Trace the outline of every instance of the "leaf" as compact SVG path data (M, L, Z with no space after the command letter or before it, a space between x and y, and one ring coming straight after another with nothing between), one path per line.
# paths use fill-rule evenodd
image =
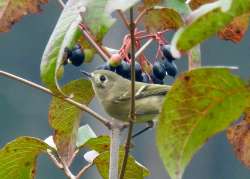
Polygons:
M69 0L66 4L64 9L59 18L59 19L49 40L43 54L40 68L42 81L47 85L50 90L57 93L62 93L58 84L57 79L57 71L61 68L63 68L62 63L65 47L73 41L75 32L76 32L78 25L81 21L81 17L80 17L79 13L84 10L84 7L86 3L85 1L75 0Z
M87 148L91 150L94 150L100 153L107 151L109 151L110 147L110 137L108 136L97 136L99 137L89 139L88 141L79 146L79 148Z
M125 10L140 1L138 0L132 0L128 1L122 0L102 0L98 1L88 0L83 1L81 0L69 0L66 4L64 9L50 38L43 55L41 65L41 76L42 80L52 91L60 94L61 92L59 84L58 86L57 71L61 68L59 67L63 68L62 63L65 54L64 53L65 47L71 47L78 42L84 45L84 51L89 59L85 59L90 62L93 57L95 52L86 41L82 36L82 34L78 27L79 23L83 20L79 14L82 12L84 17L84 23L97 43L101 43L104 36L108 31L110 27L114 24L115 20L110 15L117 9Z
M48 149L53 151L55 150L41 140L36 138L30 137L20 137L16 139L5 145L0 151L0 178L3 179L33 179L36 173L36 162L38 155L42 153L46 153Z
M243 164L249 168L250 168L250 125L249 121L244 120L239 123L231 127L227 130L227 136L228 140L233 147L235 153L237 157ZM249 118L249 113L248 116Z
M185 2L185 0L144 0L143 3L144 4L144 8L149 8L157 5L159 6L163 6L174 10L180 14L181 15L187 15L189 12L189 8Z
M227 128L231 123L239 118L243 111L247 103L247 90L243 81L231 74L228 69L220 68L199 68L182 74L176 81L167 95L165 99L156 132L157 146L162 160L172 179L181 179L185 169L192 157L205 143L211 137Z
M85 125L81 127L78 130L78 134L76 140L76 146L78 147L86 143L88 140L96 137L96 135L89 125Z
M131 155L128 158L128 160L125 174L124 179L142 179L150 174L147 168L146 168L135 160ZM94 159L94 162L99 172L103 179L108 179L109 169L109 162L110 152L108 151L101 153L99 156ZM119 158L119 171L122 165L124 155L124 151L120 151Z
M55 131L54 136L54 141L57 147L59 155L69 164L71 163L73 155L75 151L76 145L76 138L79 126L80 119L82 112L80 109L74 106L59 98L53 97L49 109L49 122L51 126ZM65 85L62 89L65 94L72 96L74 100L80 103L85 104L89 104L94 96L94 93L90 81L81 79L83 80L75 80Z
M192 10L194 10L205 4L214 2L217 0L191 0L189 4L189 6L190 6Z
M177 29L181 26L183 25L183 21L179 13L172 9L159 7L153 7L155 8L151 8L145 12L147 13L145 14L143 19L145 27L149 32L157 32L169 29Z
M224 28L225 29L220 30L218 34L220 38L226 40L230 40L236 43L240 42L244 36L248 28L249 20L249 14L244 14L244 15L234 18L234 20L228 25Z
M24 16L29 14L30 13L36 13L41 11L40 6L42 4L44 4L48 2L48 0L18 0L20 1L14 0L0 0L0 32L8 32L13 24L14 24L18 21Z
M220 0L216 1L216 2L204 5L191 13L187 18L187 25L177 31L173 38L172 43L172 47L171 51L176 57L180 56L180 52L188 51L193 47L215 34L221 29L230 23L234 18L243 14L249 13L250 9L250 5L249 0L227 0L229 1Z

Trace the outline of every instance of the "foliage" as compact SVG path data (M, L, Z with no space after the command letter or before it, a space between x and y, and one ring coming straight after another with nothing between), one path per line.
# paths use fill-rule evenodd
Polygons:
M59 168L63 168L66 175L70 178L80 178L72 175L69 168L75 157L82 148L90 150L84 155L88 165L82 168L95 165L101 176L106 179L109 173L111 139L107 136L97 136L88 124L80 127L81 110L91 111L87 106L95 96L90 80L73 80L62 87L58 83L64 74L64 68L70 65L69 60L73 48L77 45L82 62L91 62L95 54L99 54L107 63L97 68L115 72L125 78L131 79L130 71L131 65L131 46L135 45L136 50L141 53L136 54L135 73L136 81L145 82L145 86L154 84L156 90L146 95L149 96L156 95L165 96L156 130L156 138L158 151L166 169L172 179L182 179L185 169L197 151L205 144L207 140L227 128L229 141L232 145L237 156L246 166L250 167L249 160L249 89L247 84L225 67L214 67L194 69L193 65L200 61L199 45L208 38L217 35L222 39L234 42L240 42L248 28L250 5L249 0L192 0L187 3L183 0L145 0L141 2L137 0L68 0L51 35L43 54L40 68L42 82L49 88L46 92L54 96L49 107L49 122L55 134L44 141L40 139L29 137L20 137L5 145L0 151L0 178L18 178L27 179L35 177L36 165L36 160L39 154L46 153ZM23 0L19 1L9 0L0 0L0 32L9 31L11 26L24 15L40 11L40 5L46 3L48 0ZM134 34L135 44L132 44L131 34L125 35L121 48L117 50L105 47L101 42L116 20L114 13L118 14L129 31L132 26L127 22L125 11L132 7L139 10L134 23L135 27L144 24L144 29L136 29ZM133 156L129 154L124 178L142 179L150 173L144 166L137 162ZM156 85L165 83L163 79L170 76L174 78L177 72L177 67L174 61L179 57L189 53L190 71L181 73L171 87ZM154 63L143 52L146 47L142 47L145 39L157 42L157 47ZM119 170L121 170L125 153L129 147L120 146L119 153ZM169 44L164 35L170 31L175 31L174 37ZM229 127L233 122L237 121L245 111L245 119L239 123ZM143 88L136 92L137 98L146 90ZM98 114L93 115L98 118Z

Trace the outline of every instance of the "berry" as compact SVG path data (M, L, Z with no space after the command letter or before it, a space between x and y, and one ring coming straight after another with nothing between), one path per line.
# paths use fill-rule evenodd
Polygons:
M136 81L147 83L150 83L150 78L146 73L142 73L139 77L140 78Z
M170 51L170 45L165 45L162 47L162 51L165 58L170 62L171 62L176 59L172 56L172 55Z
M76 45L71 51L72 52L67 54L69 54L68 58L69 56L69 59L74 66L79 66L84 62L85 56L84 52L81 47L80 45Z
M116 54L112 54L111 58L110 58L109 62L112 67L116 67L121 64L122 58L120 54L118 53Z
M125 78L129 79L130 77L130 64L129 64L126 62L122 60L121 64L116 67L116 73L124 77Z
M163 84L163 80L158 79L154 74L153 72L150 76L153 83L158 84Z
M160 80L163 80L166 75L166 70L164 64L159 61L156 61L153 66L153 72L154 76Z
M107 70L115 72L113 71L115 71L115 67L112 67L108 62L106 63L105 63L97 67L97 70Z
M175 65L174 61L170 62L169 61L165 59L163 62L166 72L166 74L170 76L175 77L178 71L177 68L176 63Z
M136 77L141 75L142 73L142 69L140 64L136 61L135 62L135 73Z

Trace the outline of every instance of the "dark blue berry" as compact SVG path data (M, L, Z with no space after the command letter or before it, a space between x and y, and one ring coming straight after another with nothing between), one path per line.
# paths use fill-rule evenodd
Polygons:
M153 65L153 72L154 76L160 80L163 80L166 75L166 72L165 67L163 63L159 61L156 61Z
M135 73L136 77L141 75L142 73L142 69L140 64L136 61L135 64Z
M172 55L170 51L170 45L163 45L162 50L164 57L170 62L171 62L176 59L172 56Z
M166 71L166 74L170 76L175 77L178 71L177 68L176 63L175 65L174 61L170 62L168 60L164 59L163 63Z
M109 63L105 63L97 67L97 70L107 70L115 72L113 71L115 71L115 67L112 67Z
M142 73L140 77L140 82L149 83L150 83L150 78L146 73ZM139 80L138 79L138 81L139 81Z
M150 76L153 83L156 84L163 84L163 80L158 79L154 74L153 72Z
M125 78L130 79L130 64L129 64L126 62L122 60L121 64L116 67L116 73L124 77Z
M69 59L74 66L79 66L84 62L85 56L84 52L81 47L80 45L76 45L71 51L71 54L69 55Z

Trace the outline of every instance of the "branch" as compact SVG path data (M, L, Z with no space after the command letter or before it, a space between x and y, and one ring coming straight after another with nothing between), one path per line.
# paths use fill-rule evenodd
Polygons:
M53 162L59 169L63 169L63 165L61 163L59 158L51 153L52 152L48 152L48 155L49 157Z
M135 114L135 33L134 35L135 29L135 24L133 18L133 7L131 7L130 10L130 27L131 45L131 85L131 105L129 119L129 126L127 139L125 147L125 152L123 161L120 175L120 179L123 179L125 174L126 168L127 163L129 154L131 141L133 129L134 122L136 117Z
M55 97L57 97L69 103L86 112L90 114L102 123L108 128L112 127L111 126L110 122L106 119L91 109L85 105L77 102L70 98L66 98L61 96L59 96L53 93L53 92L46 88L42 86L30 81L20 77L7 72L3 71L0 70L0 76L4 76L18 81L33 88L38 89L41 91L46 93Z
M129 22L128 23L127 19L121 10L117 10L117 13L123 22L124 24L127 28L128 29L130 29Z
M90 163L88 164L82 168L79 172L76 177L76 179L80 179L80 178L87 170L88 169L94 165L94 163Z
M110 153L110 157L109 174L109 179L118 179L119 174L118 170L119 162L119 156L120 138L122 128L118 127L114 124L112 124L111 135Z
M143 17L149 9L144 9L137 17L134 22L136 25L141 21Z
M155 39L150 39L136 52L135 57L135 59L139 57L144 51L154 40Z
M74 176L65 162L61 159L61 164L62 162L64 172L66 176L70 179L77 179L76 176Z
M191 70L197 68L201 66L201 58L200 45L196 45L198 46L192 48L188 53L188 62L189 70Z

